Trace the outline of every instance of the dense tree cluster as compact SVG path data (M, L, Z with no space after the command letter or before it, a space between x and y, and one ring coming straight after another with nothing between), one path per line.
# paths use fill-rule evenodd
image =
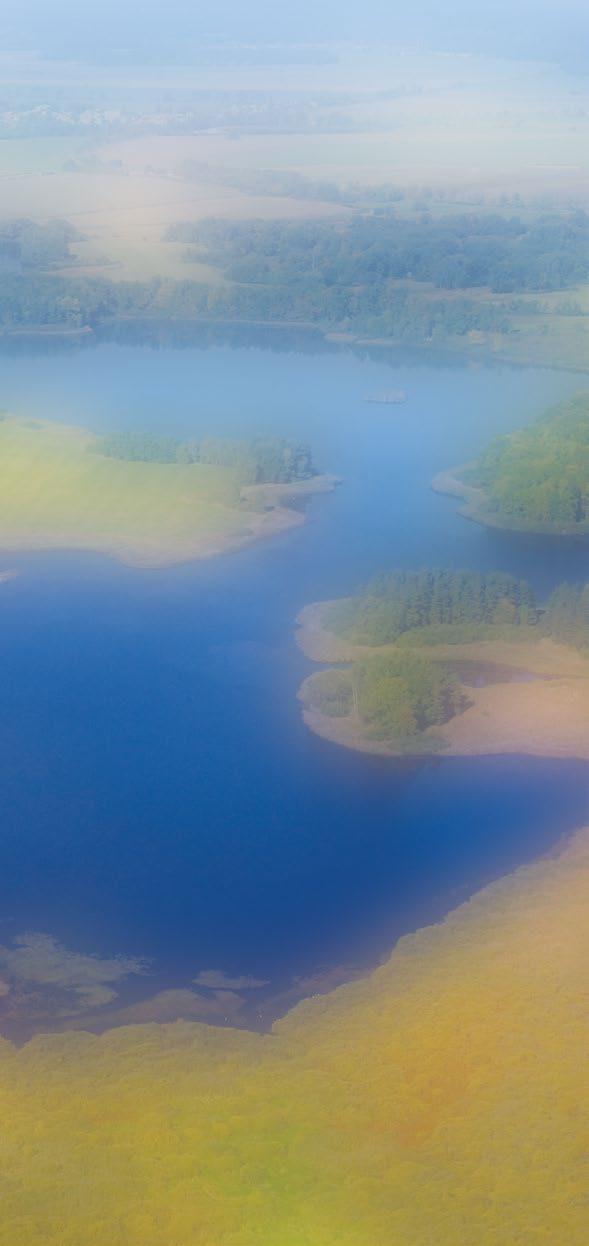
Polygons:
M304 696L307 703L329 717L340 717L355 712L372 735L405 743L416 742L426 728L444 723L465 707L465 700L457 679L443 664L432 662L427 657L414 653L378 654L357 662L347 669L335 668L321 672L309 682Z
M486 574L468 571L425 570L420 572L397 571L374 578L357 596L341 601L331 608L326 619L328 627L336 633L356 643L376 645L394 642L405 633L418 629L431 629L451 624L453 628L516 625L535 625L539 616L533 592L528 583L501 572Z
M46 276L35 272L25 277L6 273L0 289L0 326L9 327L63 326L67 328L94 327L112 319L133 317L160 320L190 320L316 324L325 329L353 329L374 336L392 337L415 342L441 340L448 336L462 336L472 330L509 332L509 314L505 309L466 298L429 298L404 289L375 286L362 289L335 286L328 288L312 280L287 286L274 284L212 285L193 280L175 281L154 279L147 282L113 282L103 278Z
M589 647L589 584L574 584L564 583L556 588L548 601L542 621L544 631L558 641L583 649Z
M92 451L110 457L131 461L166 463L203 463L235 469L242 484L290 483L311 478L315 473L310 449L306 444L295 443L279 437L255 438L247 440L208 437L200 441L183 442L173 437L133 431L108 434L93 444Z
M398 653L387 655L378 655L354 664L351 672L356 706L360 716L370 729L387 738L411 739L429 727L444 723L463 708L465 703L458 681L447 668L417 654Z
M454 642L459 643L486 636L513 635L513 626L534 630L528 635L550 636L557 641L580 648L589 647L589 584L564 583L557 586L545 604L539 605L529 583L498 571L484 574L468 571L425 570L420 572L396 571L375 577L357 595L335 603L325 614L325 626L335 634L354 644L377 646L399 642L411 645ZM326 683L323 691L326 702L333 699L333 714L350 712L345 683L339 677L345 672L335 669L333 673L333 687Z
M6 225L0 238L0 261L4 257L5 276L0 291L0 327L61 326L75 328L128 318L316 325L323 330L358 333L367 337L442 344L474 334L514 334L518 327L515 315L537 316L545 309L536 301L518 299L518 293L563 289L585 279L589 273L589 217L581 212L541 217L531 223L500 215L471 215L434 218L426 213L397 219L389 205L373 211L366 204L350 219L342 222L220 221L179 223L169 229L168 239L186 243L186 261L207 259L223 271L224 283L154 278L145 282L115 282L103 277L62 277L42 271L68 260L73 228L63 221L41 226L25 221ZM489 287L505 299L481 297L481 289ZM571 304L573 315L582 315L582 307ZM269 186L278 193L281 178Z
M0 260L11 267L24 269L47 268L57 264L63 264L71 260L70 243L77 237L77 231L68 221L54 219L42 225L24 218L0 224Z
M589 274L589 215L579 211L564 215L547 215L531 222L499 215L456 215L438 218L425 214L415 218L401 218L390 212L357 215L335 228L332 223L279 221L179 223L171 229L168 237L203 247L229 278L238 282L288 285L313 279L325 288L380 285L389 280L410 279L450 290L487 286L496 292L543 291L561 289L586 279Z
M468 480L484 490L491 509L501 515L533 524L573 527L589 522L589 393L582 393L552 409L540 420L530 427L510 436L495 440L468 473Z

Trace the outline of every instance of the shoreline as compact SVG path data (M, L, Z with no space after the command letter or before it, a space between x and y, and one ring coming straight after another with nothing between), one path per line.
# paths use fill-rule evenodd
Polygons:
M473 464L466 463L436 474L431 482L431 490L440 495L460 499L464 504L458 508L458 514L483 526L497 530L532 536L549 537L583 540L589 539L589 523L584 527L577 525L573 528L560 527L550 524L536 524L526 520L519 520L514 516L503 516L488 509L488 496L482 488L469 485L461 479L459 473Z
M535 358L532 353L529 358L515 359L509 353L479 344L450 341L433 343L422 339L410 340L398 337L372 338L360 332L339 331L311 321L250 320L237 318L183 317L151 318L131 316L120 316L84 326L36 325L4 326L0 328L0 342L27 338L41 342L48 340L100 343L102 330L132 325L160 329L187 326L215 328L268 329L287 332L304 332L320 337L327 345L366 349L419 351L429 355L446 356L454 361L457 357L470 365L484 365L499 364L516 368L538 368L569 373L589 373L589 365L582 362L566 363Z
M507 680L478 687L463 685L468 701L467 708L446 722L423 732L416 750L371 737L357 714L334 717L324 714L308 703L309 690L321 672L312 672L302 683L298 691L304 724L317 736L351 750L386 757L414 758L511 754L589 760L589 661L575 650L540 636L537 641L484 640L452 645L421 646L416 651L434 661L475 662L537 677L524 682ZM308 658L320 664L348 664L361 657L404 651L404 647L393 644L380 646L353 645L327 630L322 618L333 602L327 601L306 606L298 615L297 644Z
M157 570L203 560L234 552L267 538L280 535L307 522L306 511L287 504L298 499L304 501L316 495L332 492L340 482L339 478L326 473L287 485L245 486L241 496L246 502L256 496L258 503L265 507L261 510L244 510L244 527L226 531L209 531L187 541L159 546L148 540L130 540L97 534L94 538L82 533L77 538L70 532L45 532L40 534L0 530L0 551L4 554L67 552L84 552L101 554L113 558L124 565L136 569Z

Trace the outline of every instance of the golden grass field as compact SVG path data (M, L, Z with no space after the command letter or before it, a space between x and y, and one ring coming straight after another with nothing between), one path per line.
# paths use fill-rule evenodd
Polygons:
M189 1023L141 1025L111 1031L100 1037L84 1033L38 1036L19 1050L4 1040L0 1045L0 1104L3 1116L1 1246L261 1246L542 1246L586 1246L587 1136L589 1084L585 1075L589 998L583 988L589 927L589 830L584 830L559 855L524 869L484 890L442 922L401 940L389 960L368 977L299 1005L265 1036Z
M269 509L242 502L239 482L233 470L204 464L128 462L92 453L97 438L83 430L53 423L7 418L0 421L0 548L9 551L33 549L87 549L107 553L132 566L155 567L211 556L302 522L302 515L282 505L280 492L269 500ZM309 482L312 491L322 486L322 477Z

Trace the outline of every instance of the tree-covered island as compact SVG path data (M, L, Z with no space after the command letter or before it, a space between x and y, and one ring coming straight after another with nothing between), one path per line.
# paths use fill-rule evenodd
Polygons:
M508 529L559 535L589 535L589 392L583 392L551 408L531 426L513 434L495 439L474 463L441 474L432 482L435 490L464 498L463 514L486 525Z
M485 575L467 571L423 570L419 572L396 571L374 579L351 598L309 606L299 615L299 643L308 656L320 662L340 663L307 677L299 691L306 723L317 733L350 748L391 755L435 753L529 752L550 755L589 756L589 585L562 585L540 606L529 583L497 571Z
M212 556L302 523L305 515L289 501L334 487L335 479L317 474L308 447L279 438L240 440L209 438L184 443L168 436L127 432L99 438L81 428L4 416L0 421L0 546L7 551L42 549L83 549L106 553L134 566L157 567Z

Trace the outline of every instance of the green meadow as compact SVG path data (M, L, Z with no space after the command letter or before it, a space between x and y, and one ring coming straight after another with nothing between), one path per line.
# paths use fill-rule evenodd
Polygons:
M59 548L91 549L111 554L133 565L160 566L213 554L252 539L264 526L269 527L272 516L246 509L240 499L240 485L235 469L198 463L163 463L123 461L96 453L97 439L88 431L63 425L5 417L0 423L0 547L7 550Z

